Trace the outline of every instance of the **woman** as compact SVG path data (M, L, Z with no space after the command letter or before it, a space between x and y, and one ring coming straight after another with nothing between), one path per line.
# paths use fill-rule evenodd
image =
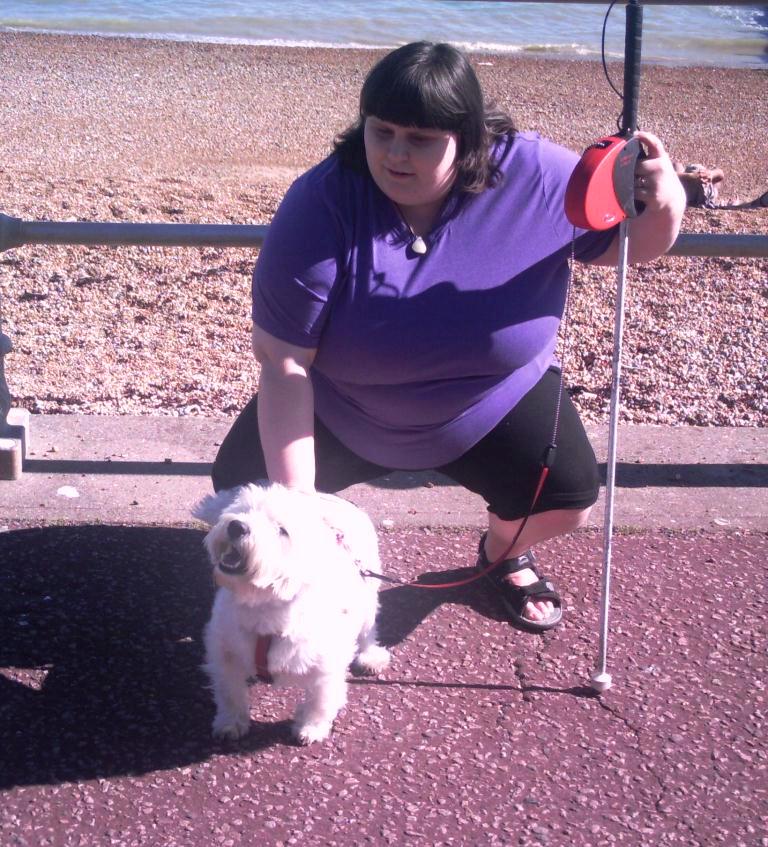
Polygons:
M582 261L612 265L617 259L616 232L575 232L563 215L563 194L577 156L533 134L517 133L509 117L485 106L479 82L466 56L449 45L417 42L392 51L373 68L362 87L358 121L336 140L334 153L295 181L277 211L257 262L253 282L253 350L261 366L259 393L241 414L219 450L213 476L217 490L264 478L308 490L336 491L395 469L436 469L487 500L489 527L480 544L478 568L505 557L487 576L515 623L536 632L554 627L561 618L561 599L547 579L538 573L530 547L583 525L598 494L597 464L579 418L563 388L552 354L564 303L573 235L575 256ZM685 203L684 193L661 143L652 134L638 134L649 155L638 166L638 197L646 208L630 225L631 262L664 254L676 238ZM558 449L542 492L530 510L545 450L552 440L556 415Z

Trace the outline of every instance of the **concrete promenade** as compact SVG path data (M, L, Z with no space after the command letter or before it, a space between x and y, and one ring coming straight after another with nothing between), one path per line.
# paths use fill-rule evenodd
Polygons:
M109 417L78 415L32 416L23 478L11 483L0 483L0 521L49 522L53 521L176 525L189 522L189 510L195 501L210 490L209 467L231 422L194 417ZM615 526L648 529L742 529L768 531L768 430L755 428L725 428L624 426L619 429ZM375 521L392 521L396 526L471 527L483 525L484 507L480 500L435 474L400 473L346 490L344 495L366 509ZM587 426L600 463L606 461L607 427ZM595 525L601 525L603 508L600 502L593 512Z
M768 444L765 430L626 427L620 433L608 663L615 685L599 697L587 685L597 654L602 543L600 506L593 527L538 548L540 563L559 585L566 608L563 625L542 637L512 629L483 584L437 591L386 585L381 589L381 640L392 650L392 665L379 679L350 678L349 702L327 743L300 749L290 740L289 721L297 693L258 684L252 689L252 731L242 741L225 745L209 738L212 703L201 671L202 633L214 593L200 528L189 520L190 505L209 488L207 470L228 422L189 418L32 417L27 465L20 481L0 483L0 802L0 843L20 847L92 845L309 845L691 845L766 846L766 563L768 559ZM437 476L399 473L345 493L369 511L379 526L384 568L401 579L462 577L473 560L483 518L481 505ZM599 460L605 461L605 434L591 429Z

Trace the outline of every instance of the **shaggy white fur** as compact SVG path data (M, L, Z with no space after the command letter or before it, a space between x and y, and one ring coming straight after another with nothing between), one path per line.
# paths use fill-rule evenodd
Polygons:
M361 510L346 501L330 495L305 493L274 484L262 487L251 485L205 497L192 513L212 527L204 539L219 587L205 634L205 670L211 680L216 709L212 732L220 737L237 738L247 733L249 726L248 680L256 674L256 644L258 636L272 636L267 657L269 673L276 685L302 687L306 695L296 710L293 726L295 737L304 744L326 739L347 695L346 670L353 661L362 672L378 673L388 666L390 653L376 643L377 579L363 577L360 571L380 572L377 536L371 521Z

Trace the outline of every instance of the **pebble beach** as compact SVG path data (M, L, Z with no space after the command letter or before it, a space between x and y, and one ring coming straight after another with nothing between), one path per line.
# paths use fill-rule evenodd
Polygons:
M4 70L0 99L0 213L28 220L267 224L292 179L328 153L333 136L354 118L359 88L378 51L266 47L99 37L0 33L0 61ZM255 249L26 246L0 253L0 322L15 346L4 365L14 404L38 413L234 416L258 386L258 372L250 353L250 279ZM627 285L622 421L647 424L763 427L768 420L765 380L768 259L665 257L631 271ZM767 70L646 66L641 78L640 125L661 136L674 160L720 166L726 174L721 201L748 201L768 190ZM472 54L487 95L510 112L521 129L534 129L577 151L615 129L621 102L609 87L599 62ZM614 270L576 267L564 353L566 381L586 421L607 420L610 393L615 277ZM768 209L688 209L682 227L684 232L767 233ZM615 85L621 87L621 65L609 65Z

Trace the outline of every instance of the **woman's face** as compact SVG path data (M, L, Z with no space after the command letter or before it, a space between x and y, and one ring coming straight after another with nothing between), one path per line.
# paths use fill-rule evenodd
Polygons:
M378 187L394 202L401 207L439 205L454 183L456 176L456 161L458 149L458 137L456 133L443 130L402 126L384 121L374 116L367 116L364 127L364 141L367 161L370 172Z

